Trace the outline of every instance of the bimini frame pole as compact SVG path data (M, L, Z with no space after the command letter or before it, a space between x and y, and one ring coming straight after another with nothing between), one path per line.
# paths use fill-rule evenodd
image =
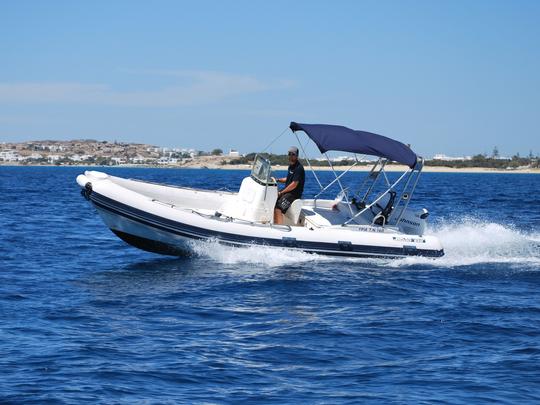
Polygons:
M409 174L412 169L409 169L402 174L385 192L380 195L371 203L367 205L361 210L357 213L351 218L343 223L342 226L345 226L369 209L374 205L377 203L387 194L398 184L400 183L407 174Z
M309 167L315 178L321 189L323 189L323 187L319 179L310 163L309 159L298 136L296 132L294 132L294 133L302 151L302 152L304 155Z
M342 173L335 179L323 188L314 198L315 200L325 191L335 183L348 172L354 167L358 164L356 163L352 164L347 170Z
M405 196L405 199L408 199L409 197L407 193L408 188L410 183L413 178L416 171L415 169L411 169L408 176L404 186L401 191L396 201L397 201L396 205L394 206L390 215L389 215L387 223L390 224L392 220L395 216L401 203Z
M424 164L424 159L420 157L421 161L421 165L419 169L417 169L418 173L414 182L412 189L406 202L400 213L399 217L396 221L396 225L398 225L410 202L419 180L421 172L422 172Z
M339 185L342 192L349 208L352 217L354 214L346 192L340 180L340 176L338 176L334 169L333 164L332 164L330 159L327 154L328 153L324 153L325 156L333 173L336 178L335 180L336 180Z
M375 163L368 175L362 184L360 188L363 187L366 182L370 179L378 165L380 164L381 166L367 191L365 193L361 201L365 202L367 198L370 194L374 186L377 182L381 172L383 171L387 161L386 159L379 158Z

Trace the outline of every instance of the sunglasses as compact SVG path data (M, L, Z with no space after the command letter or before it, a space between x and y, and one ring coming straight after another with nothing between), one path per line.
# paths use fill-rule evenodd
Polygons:
M291 152L290 153L289 151L288 156L296 156L296 154Z

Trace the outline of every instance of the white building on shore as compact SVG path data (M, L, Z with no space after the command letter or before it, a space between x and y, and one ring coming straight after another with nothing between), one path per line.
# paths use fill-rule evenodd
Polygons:
M53 154L49 155L48 154L47 159L48 163L53 164L57 162L58 161L63 158L63 156L57 155L51 155Z
M180 159L175 158L167 157L164 156L160 158L155 162L159 165L174 165L178 164L179 160Z
M473 158L470 156L456 157L448 156L444 154L435 154L432 159L432 160L451 161L463 161L470 160Z
M144 157L140 155L138 155L134 157L129 160L134 164L143 164L145 163L147 159Z
M2 160L6 162L17 162L15 161L21 160L21 156L15 150L7 149L6 150L0 151L0 160Z

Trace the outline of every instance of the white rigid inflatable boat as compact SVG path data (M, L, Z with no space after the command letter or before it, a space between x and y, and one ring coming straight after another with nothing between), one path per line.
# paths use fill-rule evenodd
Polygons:
M315 198L295 200L284 216L284 225L273 224L273 213L279 189L271 176L271 163L261 156L256 156L250 176L244 178L238 192L216 191L164 185L112 176L98 171L87 171L76 178L84 196L92 203L107 226L119 237L131 245L147 251L169 255L183 255L190 251L192 240L213 240L233 246L261 245L305 251L312 253L358 257L400 257L412 255L438 257L444 254L441 244L435 236L425 235L428 213L426 209L413 209L408 206L422 168L422 160L403 144L381 136L341 127L290 123L293 131L304 131L317 145L323 154L328 150L343 150L356 153L367 153L356 142L362 144L363 134L379 137L374 140L392 142L391 146L402 145L414 155L414 162L410 161L409 169L391 185L384 171L387 160L402 161L403 156L390 153L382 147L373 151L373 144L369 144L369 154L380 156L366 177L367 192L353 196L345 189L333 200ZM316 135L333 133L333 128L340 128L357 133L358 139L352 138L355 144L354 150L341 144L328 146ZM382 177L388 184L386 191L371 197L373 186ZM321 187L321 193L336 182L341 186L342 172L326 187Z

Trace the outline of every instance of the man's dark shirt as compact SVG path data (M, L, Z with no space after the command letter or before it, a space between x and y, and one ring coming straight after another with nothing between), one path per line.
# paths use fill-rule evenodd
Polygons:
M303 165L298 161L293 165L289 165L288 170L285 186L286 187L295 180L299 183L296 188L290 192L295 199L301 198L303 192L305 179L305 173Z

